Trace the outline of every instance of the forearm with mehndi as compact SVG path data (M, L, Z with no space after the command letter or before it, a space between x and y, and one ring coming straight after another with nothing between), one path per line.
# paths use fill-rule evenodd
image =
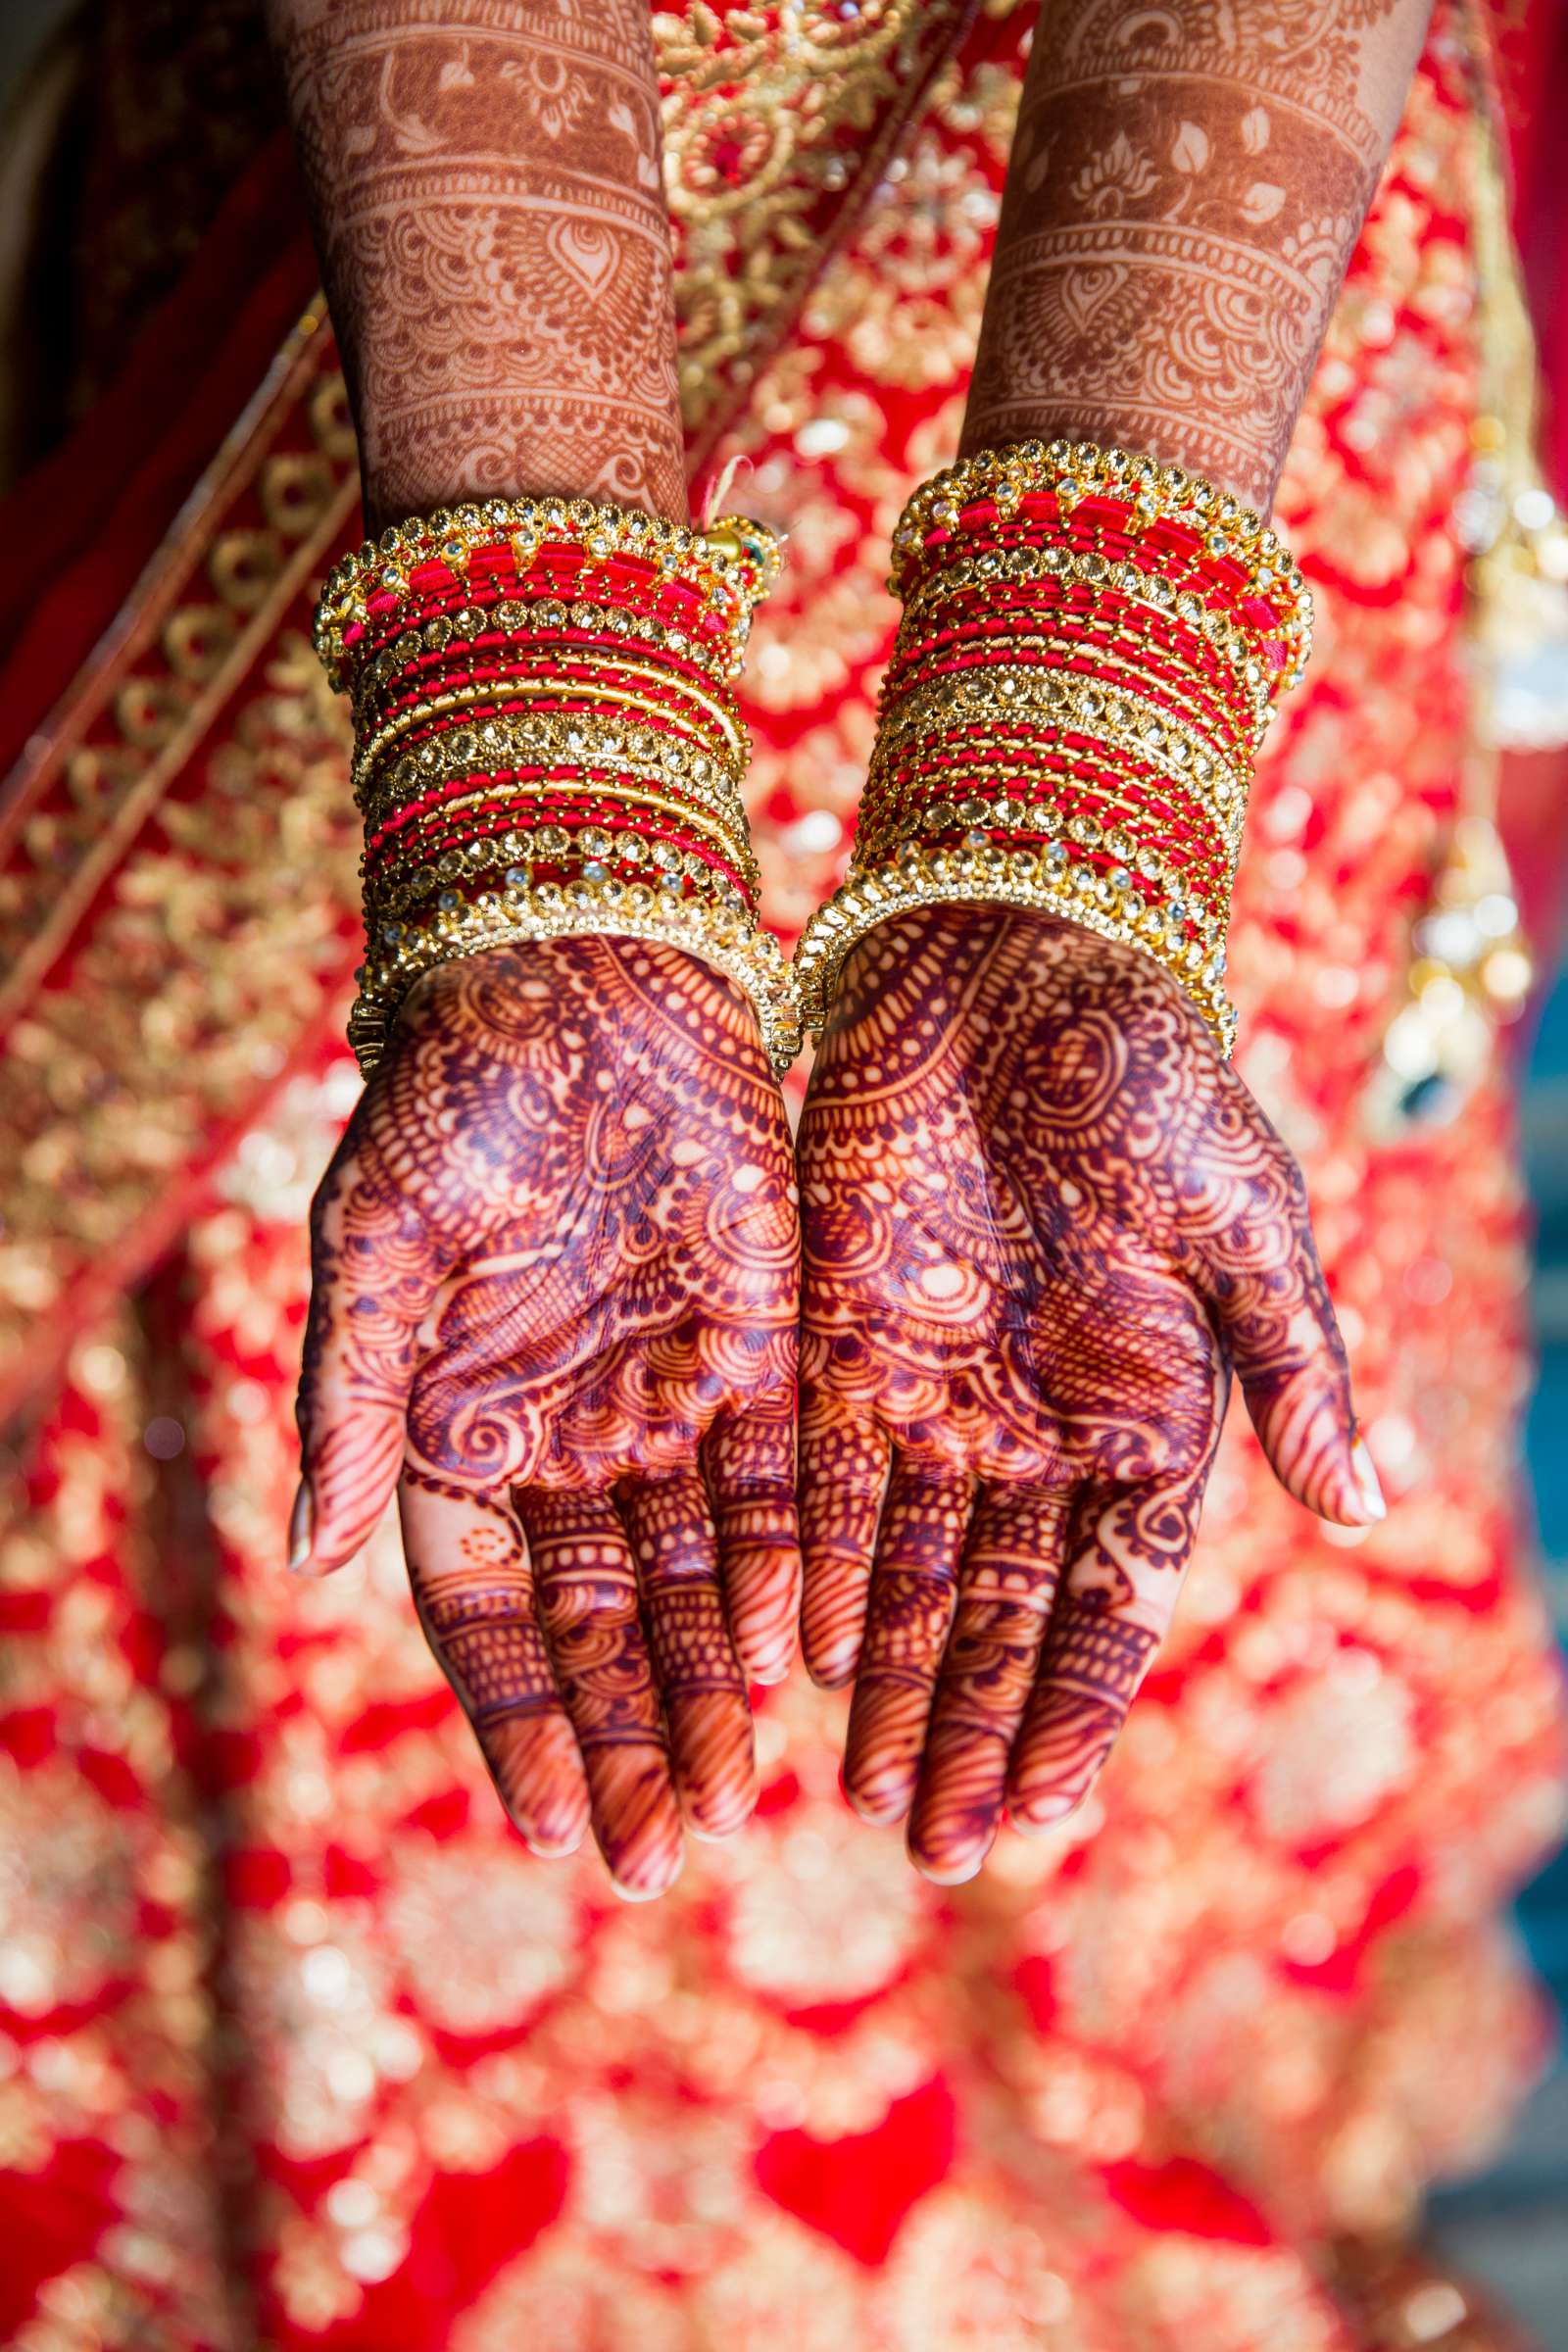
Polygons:
M465 497L523 488L615 500L684 521L688 509L675 363L671 246L662 183L661 120L649 13L635 0L268 0L358 428L368 528Z
M1154 10L1136 0L1044 0L1023 94L962 442L965 453L1039 436L1112 442L1206 475L1267 513L1337 293L1404 101L1432 0L1178 0Z

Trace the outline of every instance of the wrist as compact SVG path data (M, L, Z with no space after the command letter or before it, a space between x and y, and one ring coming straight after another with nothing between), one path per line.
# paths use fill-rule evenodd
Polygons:
M906 606L884 686L878 732L849 877L801 941L796 969L804 1025L818 1028L846 952L871 924L924 904L986 901L1063 916L1103 939L1150 954L1185 988L1228 1053L1235 1020L1224 992L1225 927L1253 760L1279 696L1299 671L1310 641L1310 607L1301 578L1273 531L1212 485L1125 453L1058 443L989 454L938 475L911 500L894 539L893 585Z
M528 480L533 498L541 502L599 504L610 495L617 507L637 510L690 531L691 510L685 469L684 435L671 362L669 412L641 418L637 454L625 450L625 416L612 414L597 436L589 414L575 416L567 452L558 452L559 433L537 456L514 436L513 460L517 477ZM461 444L445 450L428 434L418 452L384 469L375 463L375 430L368 422L358 432L362 453L362 502L367 539L376 541L410 516L484 505L494 497L494 451L474 448L466 432Z
M333 570L317 616L317 646L333 683L352 692L355 715L354 794L365 815L368 956L350 1034L365 1068L372 1067L407 990L430 966L499 945L597 932L666 941L707 959L747 990L772 1052L793 1046L785 965L757 914L758 876L739 790L749 745L731 695L753 611L776 568L776 544L759 526L726 520L698 535L637 510L533 498L487 502L397 526Z

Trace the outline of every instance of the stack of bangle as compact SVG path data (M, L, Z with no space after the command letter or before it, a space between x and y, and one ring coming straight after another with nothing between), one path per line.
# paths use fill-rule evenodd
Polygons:
M368 952L349 1031L363 1069L374 1067L403 996L431 965L498 944L599 931L661 939L687 949L734 978L752 999L773 1060L788 1063L799 1044L788 970L775 941L758 926L758 874L740 790L750 745L731 695L754 610L778 570L778 542L760 525L727 517L699 534L653 515L579 500L496 499L397 525L332 570L317 612L316 645L334 687L351 692L355 718L354 789L367 825L364 872Z
M1146 457L1058 440L984 452L937 475L910 500L894 537L892 586L906 607L882 695L878 735L847 881L806 928L795 962L801 1021L819 1031L838 973L855 942L887 917L922 905L976 900L1048 910L1154 955L1189 992L1230 1053L1236 1017L1224 994L1225 929L1254 759L1280 696L1299 675L1311 644L1310 599L1298 568L1272 529L1215 486Z

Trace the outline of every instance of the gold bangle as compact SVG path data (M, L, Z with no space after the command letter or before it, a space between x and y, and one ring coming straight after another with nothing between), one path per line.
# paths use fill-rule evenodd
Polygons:
M680 725L676 714L639 697L599 688L505 681L481 689L459 689L411 709L397 724L385 728L355 756L352 772L356 787L368 772L396 751L409 733L432 719L499 705L573 701L604 705L663 721L687 750L709 759L739 787L730 761L745 756L738 745L720 745ZM552 710L539 715L592 723L592 711Z
M367 934L385 936L385 926L414 907L486 872L501 872L509 886L526 887L533 879L531 852L537 849L549 864L579 863L585 881L601 882L610 878L591 869L606 863L648 863L650 881L659 884L667 877L680 877L699 888L714 889L726 906L745 906L745 888L730 882L689 852L620 829L602 850L580 838L564 849L549 848L542 836L554 831L553 825L531 825L522 833L484 835L442 851L438 859L386 890L373 883L364 902ZM609 832L607 825L585 825L582 833ZM669 846L673 863L662 863L658 853ZM629 850L635 841L637 858Z
M781 1076L798 1054L801 1042L789 969L775 939L758 926L749 911L714 907L705 900L685 899L664 906L650 885L582 881L565 886L548 884L482 895L461 914L408 935L393 956L368 966L350 1020L350 1042L367 1075L378 1061L401 1001L415 981L434 965L492 947L578 935L614 935L653 939L695 954L735 981L752 1001L773 1068Z
M406 752L362 781L358 797L368 824L380 825L420 793L453 778L472 774L476 779L511 766L575 767L586 773L593 768L654 782L664 791L676 790L720 820L748 827L743 800L734 779L710 756L623 729L547 712L525 712L462 726L431 738L415 753ZM678 750L678 760L654 755Z
M1245 695L1250 712L1249 731L1254 750L1266 734L1274 707L1264 666L1258 660L1258 642L1213 608L1201 605L1196 616L1179 611L1180 597L1171 606L1154 600L1152 590L1170 585L1127 561L1115 564L1102 559L1077 558L1060 569L1046 570L1041 551L1029 548L1004 551L997 571L983 574L974 561L961 562L923 582L906 608L895 644L895 659L907 654L906 635L940 623L933 616L947 597L977 585L1021 584L1046 578L1059 578L1067 584L1109 588L1147 603L1151 618L1190 618L1233 671L1239 693ZM1054 611L1030 615L1031 632L1051 637ZM1103 623L1114 635L1126 633L1124 615L1112 615Z
M637 654L612 655L578 649L561 656L590 673L584 684L602 685L626 675L650 687L660 687L703 711L732 747L739 746L743 723L733 702L661 666L653 659ZM443 692L484 695L510 683L524 687L538 684L537 679L511 676L494 682L475 678L447 684ZM551 690L568 695L576 691L580 681L558 674L551 682ZM543 662L553 650L543 645L530 658ZM401 713L380 722L385 729L397 726L406 714ZM355 714L362 723L368 714L361 710ZM440 698L416 698L437 704Z
M1217 812L1246 806L1248 785L1219 751L1150 697L1058 670L1000 665L925 680L903 697L883 722L875 757L923 733L978 721L1015 718L1121 747L1152 764L1172 770L1187 797Z
M1003 522L1011 521L1025 496L1053 493L1063 516L1089 495L1108 495L1133 501L1129 528L1146 529L1172 521L1194 530L1208 554L1235 562L1247 574L1246 594L1279 606L1279 632L1298 645L1299 659L1281 680L1275 696L1297 681L1311 641L1311 602L1304 578L1276 531L1233 495L1177 466L1162 465L1151 456L1088 442L1034 440L980 452L934 475L909 499L893 536L892 587L901 595L915 571L931 531L957 529L967 506L990 502Z
M852 948L882 922L905 912L941 904L989 904L1058 914L1103 936L1156 955L1208 1019L1226 1055L1234 1045L1235 1016L1223 994L1224 947L1186 940L1183 921L1173 921L1165 906L1112 883L1095 867L1088 852L1058 839L1044 854L1010 849L928 853L911 845L872 872L853 869L840 889L808 922L797 948L794 965L797 1010L803 1031L818 1033L826 1020L833 990Z
M528 571L540 547L548 542L579 544L597 561L621 552L643 558L666 578L679 579L725 618L747 617L777 577L781 542L767 527L739 516L722 516L698 532L642 510L574 499L525 497L467 502L394 525L332 567L323 586L314 626L316 649L335 685L342 682L346 629L365 626L370 597L387 596L394 612L407 596L414 569L440 563L459 585L466 583L475 555L505 552L517 571Z
M1021 787L1016 806L1033 813L1046 805L1048 792L1065 789L1074 799L1088 795L1098 803L1116 806L1145 826L1158 822L1159 810L1152 786L1119 773L1114 758L1102 745L1095 747L1107 771L1085 780L1076 766L1087 755L1059 745L1043 747L1031 756L1023 756L1023 747L1010 747L1008 759L985 755L982 747L969 745L922 782L886 772L879 754L873 756L872 779L876 787L869 809L863 807L857 838L869 837L881 824L896 824L939 795L939 802L965 806L989 796L1013 807L1012 785ZM1205 831L1198 835L1201 853L1218 866L1231 864L1244 828L1240 815L1221 821L1209 813ZM1145 799L1131 797L1135 783L1146 793ZM1166 782L1180 782L1163 771Z
M1054 629L1047 616L1019 612L1015 627L980 633L977 623L932 657L944 661L984 652L1025 667L1041 666L1027 659L1031 654L1055 653L1062 658L1055 665L1060 675L1130 694L1151 695L1152 683L1148 663L1137 657L1146 650L1145 641L1122 627L1117 616L1089 612L1074 616L1088 633L1070 637ZM1261 741L1255 725L1229 701L1223 687L1206 678L1195 682L1188 722L1196 731L1206 732L1222 757L1251 763ZM902 641L902 631L887 680L897 680L910 658L910 647ZM1161 661L1179 666L1179 657L1160 647ZM1095 665L1092 673L1076 667L1078 661L1088 658ZM1159 681L1167 695L1178 690L1163 676ZM894 687L890 700L900 699Z
M493 865L515 866L528 860L530 840L556 830L564 837L559 855L574 855L569 839L572 828L548 817L536 825L514 824L494 840L496 857L476 854L488 847L485 837L443 848L432 858L422 857L417 866L386 884L379 877L368 888L366 907L395 914L446 885ZM625 810L652 809L679 820L683 829L710 843L747 884L757 887L757 865L749 845L676 804L646 794L617 794L615 798ZM634 833L625 820L615 825L594 817L580 830L604 832L612 842L605 851L582 851L583 857L628 857L628 852L613 845L613 835ZM490 805L481 796L468 796L450 806L454 813ZM504 804L514 808L518 796L508 792Z
M869 826L856 830L855 870L871 871L916 835L964 832L966 848L987 848L986 834L1011 831L1040 839L1066 838L1087 849L1100 848L1134 876L1169 891L1217 897L1224 908L1234 880L1234 863L1195 850L1190 857L1141 837L1138 829L1152 822L1154 812L1110 793L1096 793L1102 808L1118 812L1113 818L1081 810L1068 817L1051 801L1001 796L988 802L975 790L959 798L898 813L877 811Z
M664 651L694 663L716 689L723 691L740 672L740 648L750 626L732 625L714 642L700 639L648 612L608 601L604 593L586 593L579 582L571 599L521 598L505 594L408 625L372 657L366 655L353 670L352 689L357 711L423 654L444 652L453 641L476 643L485 634L497 633L510 640L558 640L566 629L595 630L623 641L629 651Z
M702 802L673 800L662 789L668 781L661 774L619 769L614 787L590 784L565 788L575 798L605 801L623 808L649 808L682 821L700 822L717 838L727 838L744 847L745 858L755 865L743 809L732 814ZM548 782L528 782L498 787L482 784L440 804L429 815L446 816L521 801L551 804L563 798L563 786ZM623 788L622 777L634 775L630 789Z

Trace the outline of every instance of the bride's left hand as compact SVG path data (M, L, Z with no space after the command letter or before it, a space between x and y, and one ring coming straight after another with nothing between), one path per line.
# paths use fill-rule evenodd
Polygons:
M856 1683L845 1768L849 1797L868 1819L908 1822L914 1862L943 1884L972 1877L995 1838L1004 1802L1020 1829L1049 1828L1078 1804L1097 1777L1175 1607L1234 1371L1270 1462L1287 1490L1329 1520L1361 1526L1383 1514L1371 1464L1356 1435L1346 1358L1312 1243L1300 1171L1183 994L1151 956L1048 916L978 906L936 908L884 924L853 953L814 1069L800 1140L804 1241L801 1441L806 1661L821 1684Z

